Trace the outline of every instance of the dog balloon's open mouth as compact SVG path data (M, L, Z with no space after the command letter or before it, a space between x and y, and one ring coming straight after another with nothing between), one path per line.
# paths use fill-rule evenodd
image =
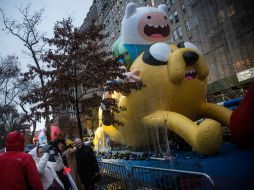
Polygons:
M195 78L196 76L196 72L193 68L192 70L186 71L185 76L185 80L191 80Z

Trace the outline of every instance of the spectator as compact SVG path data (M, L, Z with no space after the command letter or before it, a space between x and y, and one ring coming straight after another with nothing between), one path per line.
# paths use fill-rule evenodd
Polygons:
M22 135L18 132L11 132L7 135L6 144L6 152L0 154L0 162L1 174L0 181L1 189L6 190L25 190L30 189L37 190L41 190L43 189L39 174L36 168L36 166L31 156L26 153L22 152L24 149L24 139Z
M68 163L65 154L64 156L65 147L66 149L65 140L63 139L55 139L52 143L52 145L57 152L59 152L61 157L63 161L64 166L68 167ZM65 190L69 190L70 188L70 184L67 176L62 173L64 173L64 169L61 169L63 170L57 171L57 174L62 183L63 183L64 187Z
M72 146L74 146L74 142L68 139L66 141L66 149L64 153L64 154L66 157L68 163L68 167L72 168L71 169L71 175L76 185L79 190L83 190L84 189L79 177L77 173L77 169L75 153L77 149L75 149L77 148Z
M76 138L74 142L77 149L76 153L76 157L77 171L79 176L82 183L85 187L85 190L94 190L95 188L95 183L97 182L99 175L99 169L97 160L93 151L91 147L89 146L85 146L80 138Z
M36 147L29 152L29 154L31 154L36 164L38 170L41 176L41 180L43 185L43 189L46 190L64 190L64 186L60 179L59 180L57 173L55 172L62 170L64 166L61 158L60 153L55 152L52 150L48 151L51 153L44 153L43 145L38 147ZM54 156L55 162L53 162L49 161L50 154Z

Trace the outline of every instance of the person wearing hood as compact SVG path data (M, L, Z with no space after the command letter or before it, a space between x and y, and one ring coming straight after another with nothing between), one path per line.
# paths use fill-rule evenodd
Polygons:
M38 172L40 173L43 187L44 190L64 190L64 186L60 179L59 178L56 172L62 170L64 166L63 162L59 153L55 154L54 150L49 150L49 153L44 151L44 150L43 146L38 146L40 147L36 147L29 152L32 156L36 164ZM49 161L49 159L50 155L54 155L55 162L53 162ZM47 146L48 145L43 145L45 146Z
M32 158L29 154L23 152L24 148L24 138L21 133L17 132L10 132L7 136L6 143L5 141L6 148L6 152L0 153L0 170L1 168L0 181L1 189L6 190L25 190L29 189L36 190L41 190L43 189L39 174L36 168L36 166Z

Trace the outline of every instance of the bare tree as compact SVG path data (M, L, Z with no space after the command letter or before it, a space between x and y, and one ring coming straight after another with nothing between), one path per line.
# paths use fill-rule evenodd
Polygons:
M46 135L49 142L50 138L50 107L48 103L45 95L47 92L42 90L45 86L47 82L47 78L43 75L44 71L43 62L41 59L41 55L45 46L43 39L45 34L38 31L38 27L42 20L42 16L44 11L43 8L30 14L30 6L23 8L18 8L20 15L20 20L15 19L6 16L3 10L0 10L5 28L5 31L16 37L22 42L25 48L24 54L28 56L32 62L32 64L29 64L28 67L29 71L23 74L23 81L30 81L33 85L33 89L29 90L28 93L22 96L21 99L22 104L30 104L31 108L31 113L33 113L34 117L38 119L42 117L46 119L46 128L47 130ZM37 91L40 91L40 95L38 95Z
M9 55L5 57L4 58L0 57L0 142L1 140L0 145L4 144L2 143L7 132L8 132L17 128L20 122L19 118L20 114L18 112L16 108L16 102L18 99L18 95L20 91L19 86L19 80L18 82L20 71L17 57L12 55Z
M20 69L18 63L18 58L15 56L8 55L8 56L4 58L0 57L0 105L2 108L0 112L1 115L5 112L5 108L8 108L14 104L15 100L15 98L18 98L19 90L19 83L18 81L20 73Z

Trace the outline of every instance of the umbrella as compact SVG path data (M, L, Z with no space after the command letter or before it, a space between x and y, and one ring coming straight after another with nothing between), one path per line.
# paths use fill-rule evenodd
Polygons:
M64 168L64 174L67 175L68 178L71 186L72 190L78 190L78 189L71 175L70 176L71 168L65 167Z

